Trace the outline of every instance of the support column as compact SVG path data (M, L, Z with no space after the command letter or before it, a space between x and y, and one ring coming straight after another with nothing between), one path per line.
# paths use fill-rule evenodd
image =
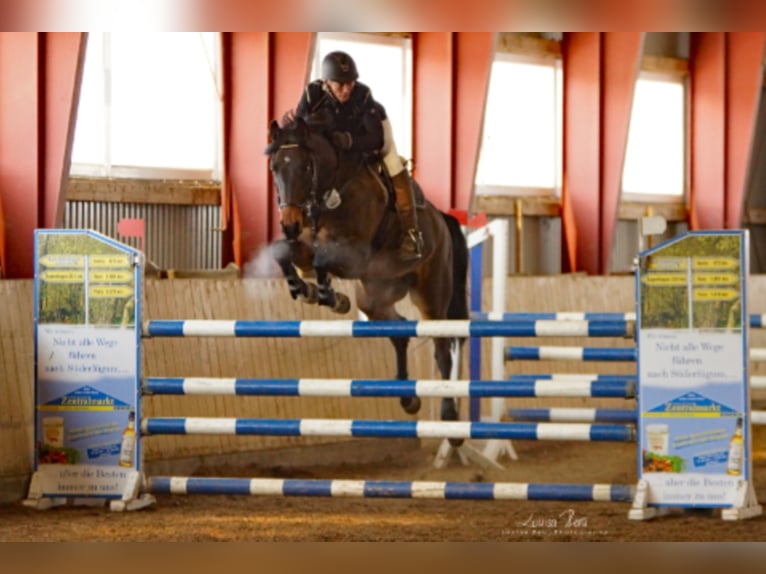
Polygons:
M79 98L81 80L85 57L87 35L84 33L43 33L42 91L44 130L45 134L43 143L44 191L42 222L45 228L63 227L66 198L66 190L69 174Z
M413 146L414 174L427 197L440 209L449 208L452 198L453 166L452 162L453 120L452 112L454 76L452 63L454 50L452 32L415 32L413 36Z
M761 100L763 77L764 52L766 45L766 32L728 32L727 36L726 63L726 172L725 227L729 229L739 229L742 225L742 215L748 183L753 151L753 144Z
M620 196L622 175L634 91L642 54L642 32L611 32L606 33L566 33L562 44L564 64L564 128L562 222L565 254L562 268L566 271L584 271L591 274L608 274Z
M600 163L601 155L601 38L599 32L566 33L562 43L564 87L563 108L563 179L562 202L562 233L565 257L562 266L562 271L598 273L600 265L600 251L599 247L601 210L600 201L601 177Z
M607 32L602 34L603 66L602 107L601 180L601 201L599 245L601 249L598 274L608 274L611 270L611 256L619 210L619 205L622 188L622 179L633 100L643 52L643 32Z
M0 36L0 85L4 86L0 104L0 193L4 216L4 238L0 243L0 255L3 259L3 277L8 278L31 278L34 274L34 229L42 227L55 227L63 225L65 186L68 175L84 47L84 33L68 33L2 32Z
M226 178L225 192L231 202L233 235L232 239L234 260L239 267L257 255L259 250L280 234L276 203L273 196L267 157L263 154L268 141L268 125L272 119L281 119L282 113L296 106L306 76L313 38L312 33L271 33L263 32L241 33L224 33L224 63L226 92L224 100L224 146Z
M496 45L496 34L489 32L457 32L456 36L455 51L455 72L454 111L455 115L454 172L454 188L450 207L462 210L471 211L476 169L478 162L482 130L491 69Z
M690 67L690 103L691 109L690 166L690 229L720 229L724 227L725 217L726 155L725 136L726 61L725 52L725 34L719 31L691 34Z
M254 255L258 246L267 242L269 235L269 206L265 200L268 177L267 161L258 153L266 147L268 104L268 83L262 80L268 77L269 38L267 32L224 33L223 51L224 63L224 150L225 194L231 210L232 248L235 263L240 267Z
M40 205L40 179L38 168L40 137L39 130L39 99L38 66L40 55L38 33L0 33L0 83L3 87L3 95L0 99L0 190L5 215L5 243L6 255L3 273L5 278L28 278L33 276L32 263L33 239L32 231L37 227Z

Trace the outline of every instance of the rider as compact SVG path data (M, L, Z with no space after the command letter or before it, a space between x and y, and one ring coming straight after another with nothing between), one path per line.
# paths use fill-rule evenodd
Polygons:
M335 51L326 55L322 63L321 79L314 80L306 86L296 110L297 116L306 117L320 110L331 112L333 123L331 139L336 147L345 151L350 150L364 154L376 154L380 152L383 157L383 163L392 179L395 192L396 209L405 232L399 250L401 258L407 261L416 260L421 257L423 241L418 227L412 184L394 144L391 125L383 106L374 100L369 86L357 81L358 74L355 62L346 52Z

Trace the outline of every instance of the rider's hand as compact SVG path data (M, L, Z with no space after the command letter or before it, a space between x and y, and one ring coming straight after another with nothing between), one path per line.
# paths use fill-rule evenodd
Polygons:
M350 133L346 131L337 131L333 132L331 138L334 145L338 148L342 150L350 150L353 141Z

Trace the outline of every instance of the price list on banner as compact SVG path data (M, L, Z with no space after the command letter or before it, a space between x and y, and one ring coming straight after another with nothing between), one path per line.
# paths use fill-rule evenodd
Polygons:
M650 507L694 507L731 509L736 513L749 512L742 509L754 505L751 480L748 366L748 320L746 300L748 236L744 231L716 232L692 232L639 254L636 281L637 307L638 441L639 491L629 517L639 519L651 516Z

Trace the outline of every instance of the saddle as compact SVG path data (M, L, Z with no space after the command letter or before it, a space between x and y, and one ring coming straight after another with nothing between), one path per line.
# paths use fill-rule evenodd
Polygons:
M367 168L379 183L386 190L388 197L388 206L393 209L395 205L395 193L392 179L382 160L377 160L367 163ZM414 196L414 205L417 210L421 210L425 209L426 203L426 199L421 187L413 178L409 169L405 169L409 177ZM402 161L405 166L408 163L402 157Z

